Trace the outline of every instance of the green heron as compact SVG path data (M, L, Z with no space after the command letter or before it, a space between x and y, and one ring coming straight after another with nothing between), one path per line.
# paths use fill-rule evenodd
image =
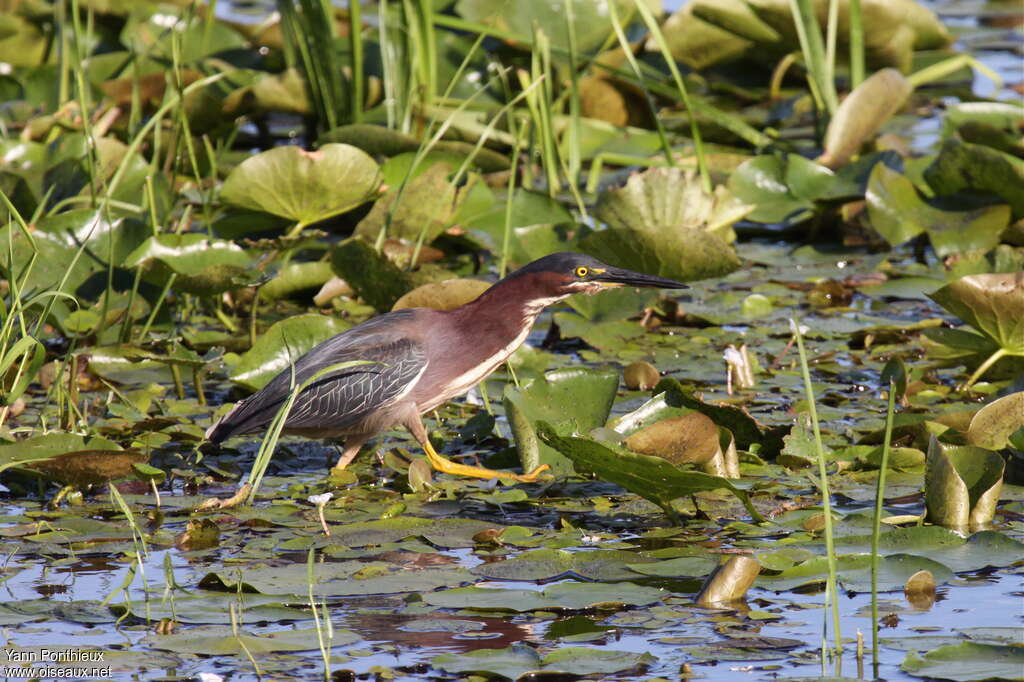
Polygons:
M233 435L257 431L268 426L293 390L323 370L352 359L370 362L336 370L314 380L297 397L285 423L284 432L314 438L344 437L345 445L336 467L345 468L374 434L395 424L404 425L421 444L431 465L440 472L482 478L504 478L527 482L535 480L546 465L523 475L455 463L437 453L428 439L421 415L464 393L490 374L525 341L537 316L546 307L578 292L591 294L613 287L627 286L681 289L687 286L673 280L616 268L579 253L557 253L534 261L500 280L471 302L449 311L418 308L393 311L362 323L317 345L254 394L244 399L205 433L216 444Z

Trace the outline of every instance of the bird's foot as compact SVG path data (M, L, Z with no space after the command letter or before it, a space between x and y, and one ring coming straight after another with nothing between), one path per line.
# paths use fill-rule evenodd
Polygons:
M516 474L509 472L499 471L476 466L460 464L446 458L436 452L433 447L428 445L425 449L428 459L432 467L437 471L450 474L484 479L488 480L498 478L523 482L535 482L541 473L550 468L547 464L539 466L529 473L523 474Z

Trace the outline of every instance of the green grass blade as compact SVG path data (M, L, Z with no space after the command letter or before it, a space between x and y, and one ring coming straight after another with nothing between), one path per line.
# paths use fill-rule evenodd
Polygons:
M886 476L893 429L896 387L894 379L890 378L888 390L888 400L882 454L877 483L871 542L871 603L872 625L872 659L876 672L880 663L879 654L879 617L877 583L878 565L879 556L878 552L881 520L883 509Z

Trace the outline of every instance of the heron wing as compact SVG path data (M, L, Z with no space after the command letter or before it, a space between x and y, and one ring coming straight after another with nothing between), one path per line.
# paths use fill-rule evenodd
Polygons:
M262 389L242 401L206 433L208 439L216 443L234 434L251 432L267 426L287 400L295 386L301 385L327 367L349 361L364 361L368 363L337 370L316 379L298 395L286 422L288 428L345 429L399 399L415 383L427 364L426 353L421 344L409 336L394 332L387 322L402 321L407 311L399 311L369 321L321 343L275 377Z

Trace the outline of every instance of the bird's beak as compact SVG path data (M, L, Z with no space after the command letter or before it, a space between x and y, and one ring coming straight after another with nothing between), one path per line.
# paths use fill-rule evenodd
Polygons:
M606 287L627 286L652 288L681 289L690 288L686 284L670 279L612 267L608 267L604 271L595 273L592 279Z

